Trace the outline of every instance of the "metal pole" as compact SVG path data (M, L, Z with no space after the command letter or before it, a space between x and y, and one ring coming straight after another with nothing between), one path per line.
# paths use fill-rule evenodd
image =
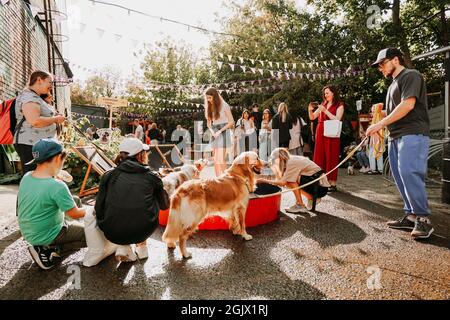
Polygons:
M445 94L444 115L445 137L443 143L443 149L442 172L442 188L441 199L443 203L450 204L450 141L449 136L450 114L450 90L449 86L450 78L450 51L446 51L446 59L444 64L445 68Z
M51 45L49 31L49 27L48 22L49 18L48 15L47 2L45 1L43 1L44 5L44 10L45 26L47 38L47 45L48 63L48 69L49 73L53 73L52 71L51 52Z
M110 106L110 110L109 125L109 129L112 129L112 120L113 110L113 106Z
M52 1L48 0L49 14L49 25L50 29L48 30L47 30L53 43L51 47L52 59L51 57L52 63L53 74L57 75L56 74L55 51L54 46L56 45L53 40L53 34L54 36L53 30L53 26L52 11L51 2ZM54 105L58 112L57 105L58 100L57 97L57 88L55 82L53 85L53 89Z
M443 64L447 67L445 71L445 75L446 79L445 84L445 93L444 114L445 135L445 139L449 138L450 115L450 105L449 107L450 102L449 91L450 71L450 70L447 69L450 68L450 51L446 51L446 63Z

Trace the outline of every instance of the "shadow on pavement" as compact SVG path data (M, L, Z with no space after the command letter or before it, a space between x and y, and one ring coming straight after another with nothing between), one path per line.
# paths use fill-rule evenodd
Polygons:
M319 244L321 248L325 248L345 244L361 243L366 238L367 234L355 224L347 220L320 211L316 211L314 216L309 216L309 214L296 216L294 220L294 227L306 237L315 241Z
M330 194L330 196L342 202L359 208L378 215L388 220L398 219L402 213L398 210L393 209L372 201L351 194L346 192L337 192ZM418 240L422 243L446 248L450 248L450 239L446 231L448 228L441 228L442 225L448 224L448 218L436 215L432 215L431 217L435 231L428 239ZM397 205L402 206L401 202ZM373 227L376 232L376 228Z
M255 228L249 228L248 232L254 236L252 241L243 241L241 237L232 235L230 231L199 231L188 243L188 249L193 253L193 259L183 260L178 251L167 250L165 244L160 241L164 229L160 228L150 237L149 259L121 265L118 269L113 257L106 259L96 267L88 268L81 267L81 290L66 290L60 299L245 299L254 298L277 299L322 299L326 296L319 290L303 281L290 279L270 256L272 248L280 241L291 236L298 231L298 226L286 219ZM61 265L50 271L42 271L34 264L30 270L19 269L12 279L0 289L1 299L37 299L64 286L70 275L66 273L68 265ZM217 257L208 263L209 255Z
M4 252L5 248L9 246L12 243L16 241L22 237L20 230L16 230L10 234L0 239L0 255Z

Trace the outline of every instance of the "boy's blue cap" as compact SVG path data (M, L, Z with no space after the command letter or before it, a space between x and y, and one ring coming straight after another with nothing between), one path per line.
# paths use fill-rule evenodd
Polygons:
M25 164L27 165L35 163L40 163L62 152L64 147L55 139L41 139L33 145L32 150L33 160Z

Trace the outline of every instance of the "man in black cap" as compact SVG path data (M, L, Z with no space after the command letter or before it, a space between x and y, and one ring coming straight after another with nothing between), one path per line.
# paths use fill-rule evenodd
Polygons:
M427 172L427 163L429 144L429 133L430 129L426 95L426 84L421 74L416 70L405 68L405 65L402 52L395 48L387 48L380 51L376 61L372 65L380 70L386 78L392 77L393 81L388 90L386 99L387 117L367 129L366 135L375 135L385 126L389 131L389 159L392 173L404 202L405 216L395 221L388 222L389 227L397 229L407 229L412 230L411 236L415 239L428 238L434 230L429 219L430 213L425 186L425 179Z

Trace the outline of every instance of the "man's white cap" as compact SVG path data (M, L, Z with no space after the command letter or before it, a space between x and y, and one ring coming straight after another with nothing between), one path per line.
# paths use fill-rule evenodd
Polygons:
M144 150L147 151L150 149L149 145L142 143L139 139L134 137L133 138L129 137L131 138L125 138L122 142L119 147L119 152L127 152L130 157L135 155L139 153Z

